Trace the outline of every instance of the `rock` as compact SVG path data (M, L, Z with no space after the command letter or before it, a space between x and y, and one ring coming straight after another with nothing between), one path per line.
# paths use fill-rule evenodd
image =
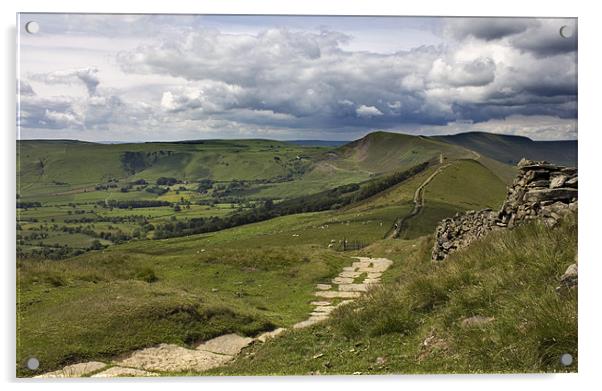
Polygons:
M336 277L332 280L333 283L338 285L341 284L347 284L354 283L352 282L356 279L352 278Z
M574 177L569 179L563 184L568 187L577 188L578 184L578 178L576 177Z
M355 298L360 297L361 293L362 292L350 291L321 291L313 293L318 297L331 298Z
M245 347L252 343L254 339L247 337L243 337L236 334L226 334L209 340L198 346L195 349L210 352L235 356Z
M494 321L496 319L493 317L485 317L478 315L477 316L473 316L468 318L463 319L461 322L461 326L466 328L469 327L480 327L488 324Z
M201 350L183 348L177 345L169 344L160 344L159 346L143 349L135 352L128 357L118 362L120 365L153 371L170 372L178 372L191 371L200 372L223 365L233 359L233 356Z
M274 338L279 335L283 333L286 329L284 328L278 328L274 330L269 332L266 332L260 335L256 338L258 341L263 343L267 341L269 339Z
M102 369L108 366L107 364L100 362L93 362L87 362L75 364L67 366L60 370L40 375L34 377L39 378L73 378L85 376Z
M138 369L115 366L110 368L106 370L91 376L91 377L96 378L103 378L126 377L153 377L159 374L151 372Z
M557 175L552 178L550 182L549 187L554 189L555 188L559 188L563 186L568 179L569 178L565 175Z
M525 195L525 202L539 202L547 200L564 200L568 201L577 196L578 189L568 188L557 188L553 189L541 189L529 190Z
M343 284L339 285L339 291L344 292L366 292L368 288L369 287L365 284Z
M567 287L571 287L577 285L578 281L578 267L576 263L575 264L571 264L566 270L564 274L561 276L560 281L561 285Z
M548 180L537 180L528 184L528 187L531 188L547 188L551 186L551 182ZM559 186L558 186L556 187L561 187Z
M329 290L333 287L331 285L327 284L317 284L316 287L316 289L323 290Z

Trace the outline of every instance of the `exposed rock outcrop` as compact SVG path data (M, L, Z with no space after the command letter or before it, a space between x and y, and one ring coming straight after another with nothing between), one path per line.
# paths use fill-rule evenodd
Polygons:
M495 212L490 209L478 211L469 211L444 220L437 227L435 233L435 242L432 254L432 260L443 260L451 253L463 247L495 230L511 228L525 221L533 219L542 219L547 225L554 226L566 214L577 210L578 188L577 168L559 166L543 161L533 161L522 159L518 164L519 173L513 183L508 190L507 196L499 212Z

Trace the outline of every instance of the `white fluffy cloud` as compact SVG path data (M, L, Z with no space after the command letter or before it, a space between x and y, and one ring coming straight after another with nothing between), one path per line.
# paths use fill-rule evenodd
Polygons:
M356 109L356 113L359 117L368 118L374 117L377 116L382 116L383 114L379 109L373 106L370 106L362 105Z

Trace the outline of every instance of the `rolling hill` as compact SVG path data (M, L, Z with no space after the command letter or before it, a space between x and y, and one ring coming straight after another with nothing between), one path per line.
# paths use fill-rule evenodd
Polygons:
M571 166L577 166L577 140L555 141L535 141L523 136L504 135L481 132L468 132L454 135L438 136L430 137L433 139L463 147L477 152L488 157L510 165L515 165L522 157L533 160L546 160L553 163Z

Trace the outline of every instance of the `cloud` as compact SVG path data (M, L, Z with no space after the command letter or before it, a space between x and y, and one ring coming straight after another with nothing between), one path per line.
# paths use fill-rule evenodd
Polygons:
M353 49L354 36L325 28L261 28L258 24L245 31L210 28L199 19L189 17L181 27L177 17L155 18L70 18L62 19L70 34L83 37L95 28L100 30L137 20L146 27L125 29L132 44L120 46L120 51L112 53L111 65L119 67L108 71L106 65L28 73L20 85L22 99L19 123L34 129L76 129L80 131L129 129L144 138L169 131L169 139L204 137L208 135L247 135L286 134L329 134L333 138L343 138L377 129L445 129L453 124L469 122L476 125L516 118L542 117L573 121L577 118L576 38L560 38L558 25L577 26L573 19L479 18L440 19L441 29L429 27L428 34L438 31L444 44L422 45L419 34L414 48L383 53ZM86 87L87 96L71 96L60 84ZM62 31L61 23L57 21L47 27L56 33ZM114 82L125 78L136 80L137 85ZM369 31L374 36L380 34L386 40L386 31Z
M463 63L448 64L442 59L438 59L434 61L433 66L430 72L430 76L433 81L455 87L470 86L484 86L492 82L495 78L495 74L496 66L494 62L491 58L478 58L472 61Z
M65 70L61 70L47 73L35 74L30 76L31 79L43 82L49 84L71 84L79 82L83 83L85 86L89 95L92 96L96 94L96 89L100 82L97 75L98 73L98 69L90 67L91 68L86 68Z
M516 47L524 51L530 52L539 57L543 57L554 56L574 52L577 50L577 25L576 20L570 19L564 20L543 20L537 28L528 30L525 34L522 34L512 39L511 44ZM563 37L560 33L560 28L567 25L573 33L570 37Z
M356 114L360 117L369 118L377 116L382 116L383 114L379 109L373 106L370 106L362 105L356 109Z
M43 122L48 123L55 127L64 128L71 128L83 126L81 120L76 114L72 113L58 112L47 109L44 114Z
M528 29L539 25L539 21L535 19L519 18L502 18L494 17L482 18L479 17L475 18L451 18L447 20L446 32L454 38L460 40L471 37L488 41L496 40L524 32Z
M187 80L184 86L164 91L161 101L162 108L170 112L187 113L190 119L201 119L208 114L244 123L248 117L236 118L237 113L267 111L284 115L291 122L285 125L295 129L326 127L369 127L392 128L402 123L417 123L443 125L456 120L484 121L514 114L548 114L556 110L563 117L575 116L576 112L566 103L574 100L576 84L571 71L576 68L570 65L564 71L553 65L554 73L548 70L550 63L521 48L514 47L509 37L518 37L527 30L541 27L541 22L533 19L503 19L492 23L493 33L486 35L483 28L492 20L468 18L461 25L454 19L448 29L457 40L453 45L425 46L389 54L347 51L341 47L351 37L332 31L313 32L272 29L256 34L229 34L214 30L186 32L178 39L119 53L118 59L123 71L144 74L163 74ZM563 100L549 100L550 96L562 96ZM560 62L566 65L570 62L568 58Z
M22 80L18 80L17 83L17 94L20 96L33 96L36 94L35 93L32 87L29 82Z
M494 119L479 123L463 122L462 121L450 123L444 127L420 127L416 132L422 132L426 134L453 134L472 131L480 131L501 134L526 136L534 140L556 140L577 139L577 121L573 119L562 119L553 115L540 115L534 116L516 115L512 115L502 119Z

